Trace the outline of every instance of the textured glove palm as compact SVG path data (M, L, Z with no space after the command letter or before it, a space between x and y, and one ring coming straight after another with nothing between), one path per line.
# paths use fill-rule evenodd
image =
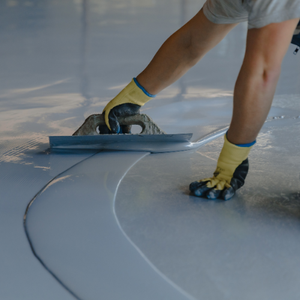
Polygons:
M103 111L107 128L103 126L99 129L101 133L130 133L130 126L120 126L118 119L120 117L125 117L134 115L139 113L140 108L147 102L153 98L145 94L145 93L136 83L133 78L132 81L113 99L107 104Z
M230 143L225 134L224 141L224 145L220 154L215 172L213 177L209 178L203 179L199 181L192 182L190 185L190 191L195 195L201 197L205 197L209 199L215 199L219 198L224 200L228 200L232 198L235 194L236 190L243 186L249 169L248 155L252 147L240 147Z

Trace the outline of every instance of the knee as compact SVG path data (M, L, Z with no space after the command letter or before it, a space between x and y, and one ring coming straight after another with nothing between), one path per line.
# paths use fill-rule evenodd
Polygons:
M263 82L265 86L269 86L272 85L277 84L280 74L281 70L281 66L277 64L273 64L270 66L264 66L262 70L261 71L261 77Z
M242 67L243 75L256 81L258 80L260 82L266 87L276 84L279 78L281 70L281 62L276 60L271 60L262 56L257 55L250 58L246 58Z
M274 63L264 66L262 70L262 76L263 82L267 85L277 83L278 80L280 75L281 69L281 64L274 62Z

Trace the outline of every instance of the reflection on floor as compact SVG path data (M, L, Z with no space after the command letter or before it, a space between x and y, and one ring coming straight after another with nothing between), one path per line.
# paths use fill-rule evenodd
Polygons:
M39 258L47 268L59 281L79 299L99 299L99 295L105 299L191 299L183 291L154 269L144 257L125 236L115 216L115 192L120 182L130 168L149 153L127 152L102 152L62 174L39 194L30 207L27 214L26 227L30 239L35 252Z
M299 223L299 140L300 90L299 57L293 55L294 46L290 47L283 64L281 77L269 117L271 121L266 124L250 157L251 170L245 186L231 202L211 202L189 196L186 189L189 182L212 172L222 142L220 138L195 151L166 154L116 153L78 153L56 154L49 152L46 136L51 135L71 135L89 114L99 112L112 97L145 67L163 41L202 7L204 1L192 0L62 0L9 0L0 2L0 60L1 64L0 111L0 220L1 224L0 299L75 299L45 269L32 254L22 225L24 212L28 204L53 178L57 178L35 201L28 216L28 229L39 254L65 286L71 287L80 299L98 297L104 290L106 299L142 299L231 299L299 299L297 259ZM196 66L180 80L144 106L143 110L167 133L180 133L193 132L195 140L229 124L232 108L232 90L243 58L247 24L240 24ZM118 187L115 203L116 216L114 212L113 200Z
M198 178L208 177L214 170L220 149L223 143L222 138L213 141L195 152L152 155L145 158L130 171L120 185L116 200L116 212L122 227L129 237L156 267L175 283L197 299L298 299L300 292L298 283L300 275L298 250L300 246L298 237L300 229L300 160L297 150L300 146L300 139L290 138L299 134L300 120L283 120L279 119L266 124L259 137L257 145L250 154L250 172L245 185L231 201L211 201L188 195L188 184Z

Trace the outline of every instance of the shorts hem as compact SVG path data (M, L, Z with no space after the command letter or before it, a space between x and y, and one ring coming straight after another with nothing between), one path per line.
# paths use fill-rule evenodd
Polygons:
M233 24L238 23L245 22L248 20L245 18L228 18L217 16L216 16L211 12L207 6L208 5L204 5L203 8L203 12L207 19L213 23L218 24Z
M300 11L292 12L288 11L284 12L280 11L282 12L266 16L262 16L256 19L248 21L248 29L256 29L261 28L270 24L275 23L280 23L289 20L297 18L300 18Z

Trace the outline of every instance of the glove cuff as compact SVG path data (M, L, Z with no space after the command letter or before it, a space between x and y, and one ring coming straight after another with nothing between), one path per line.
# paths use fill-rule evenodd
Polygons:
M230 183L232 177L236 169L248 156L250 151L253 146L247 147L241 147L236 145L229 142L225 133L224 140L224 144L218 160L216 171L215 170L214 176L220 179L223 179Z
M154 98L157 96L152 94L151 94L148 92L146 90L143 86L140 85L136 78L133 78L133 80L139 89L140 88L148 97Z

